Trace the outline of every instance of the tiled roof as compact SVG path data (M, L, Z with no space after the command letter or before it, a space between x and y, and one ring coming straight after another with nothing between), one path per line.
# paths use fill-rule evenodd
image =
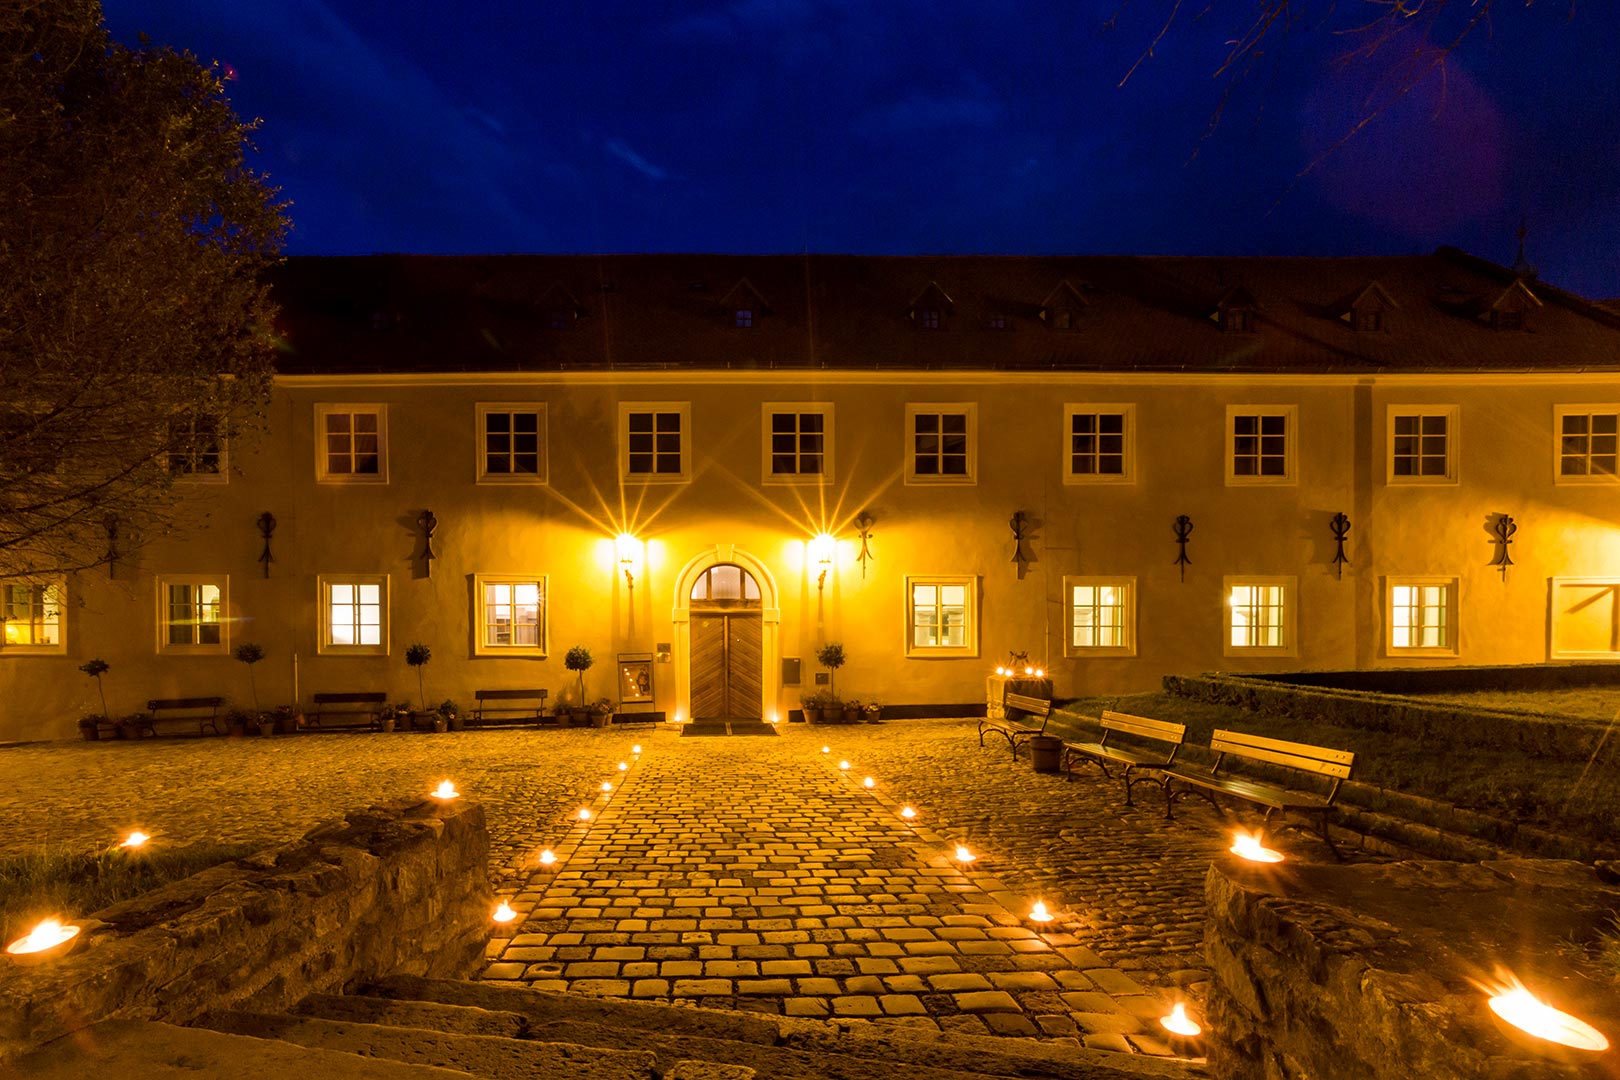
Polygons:
M293 257L274 272L286 344L278 365L282 373L513 371L621 368L1055 369L1085 371L1352 372L1620 368L1620 315L1538 282L1528 286L1544 305L1527 313L1525 331L1494 330L1483 316L1515 279L1510 270L1445 247L1431 255L1355 258L614 255ZM1396 303L1379 332L1356 331L1341 317L1374 280ZM722 310L722 298L744 278L770 304L749 329L737 328ZM1042 321L1042 305L1065 279L1082 290L1085 302L1069 332ZM1210 318L1219 299L1236 289L1254 298L1253 332L1228 333ZM921 326L909 308L931 284L951 299L936 331ZM578 313L565 330L551 327L559 297L574 299Z

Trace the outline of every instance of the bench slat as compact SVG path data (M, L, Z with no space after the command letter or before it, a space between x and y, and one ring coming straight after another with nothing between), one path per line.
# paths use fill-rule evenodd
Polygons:
M544 689L491 689L475 691L475 699L480 701L489 700L516 700L535 699L543 701L548 698L548 690Z
M1129 714L1106 711L1102 715L1102 728L1142 738L1181 745L1184 741L1186 728L1184 724L1161 721Z
M1351 774L1354 760L1353 752L1264 738L1237 732L1217 730L1212 735L1211 749L1217 752L1266 762L1310 773L1348 779Z
M145 704L149 710L166 709L197 708L217 708L224 703L224 697L200 697L196 698L164 699L152 699Z
M1297 791L1228 776L1194 772L1182 769L1171 769L1170 774L1174 779L1213 791L1232 795L1249 801L1283 810L1294 809L1324 809L1330 805L1327 798L1313 793Z
M1152 754L1116 745L1106 745L1099 743L1064 742L1064 746L1066 750L1123 764L1142 766L1162 767L1167 763L1163 754Z
M1050 700L1011 693L1005 693L1004 698L1004 707L1014 709L1035 715L1045 716L1049 714L1051 709L1051 704Z

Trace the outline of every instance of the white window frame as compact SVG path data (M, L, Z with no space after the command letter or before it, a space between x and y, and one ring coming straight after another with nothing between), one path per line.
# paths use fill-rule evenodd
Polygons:
M905 634L904 655L910 659L951 659L976 658L979 654L980 578L976 575L906 575L903 580L905 617L903 621ZM914 644L915 632L914 587L919 585L938 586L963 586L965 599L964 622L964 644L960 646L918 646Z
M190 575L159 575L156 580L156 651L159 655L182 656L210 656L229 655L231 647L230 636L231 619L230 614L229 579L227 574L194 574ZM215 585L220 591L220 640L217 644L173 643L169 641L170 614L169 591L171 586L202 586Z
M496 574L474 574L472 601L472 625L474 629L474 656L538 659L545 659L549 651L549 584L547 574ZM488 643L484 591L486 586L515 585L532 584L538 585L540 594L539 611L539 642L535 645L498 645Z
M475 407L475 482L479 484L510 485L546 485L549 481L549 421L546 402L478 402ZM487 418L491 413L500 414L532 413L537 415L537 472L532 474L488 472Z
M319 628L318 653L324 655L387 656L390 651L391 598L390 591L390 576L386 574L339 574L319 574L317 594ZM375 645L356 645L333 643L332 638L331 607L331 590L333 585L380 585L380 643Z
M978 439L977 434L977 402L951 402L908 402L905 407L903 446L905 467L904 480L905 485L974 485L977 481ZM967 447L964 475L918 474L915 470L915 420L919 414L960 414L965 416Z
M1226 406L1225 435L1223 454L1226 486L1238 486L1293 485L1298 483L1298 406L1287 404L1240 404ZM1236 421L1239 416L1280 416L1285 418L1284 474L1280 475L1241 475L1235 472L1236 445Z
M1460 425L1460 408L1456 405L1435 404L1407 405L1390 404L1386 410L1385 451L1386 483L1391 486L1417 486L1454 485L1458 483L1458 473ZM1446 420L1446 472L1440 476L1398 475L1394 469L1396 458L1396 418L1417 417L1421 417L1444 416Z
M1384 579L1382 593L1385 656L1392 657L1454 657L1459 655L1459 641L1460 579L1456 576L1434 575L1387 575ZM1443 586L1447 588L1446 613L1448 636L1444 646L1395 646L1395 620L1394 589L1398 587L1424 587Z
M218 441L218 467L217 472L175 471L173 461L177 454L165 449L165 460L170 475L175 483L207 485L227 484L229 480L229 441L226 434L224 419L220 417L213 417L215 424L215 435ZM195 435L194 425L198 414L191 410L181 410L171 415L168 434L172 442L173 435L172 425L176 420L183 419L191 421ZM194 452L188 455L194 466L197 456Z
M622 480L628 484L682 484L690 482L692 472L693 444L690 401L641 401L620 403L618 427L619 441L619 470ZM630 436L629 425L631 413L679 413L681 428L681 467L679 473L630 473Z
M0 582L0 588L7 588L25 584L35 590L51 590L55 592L57 640L54 644L7 644L4 629L4 605L0 603L0 656L49 656L65 654L67 634L67 594L63 578L46 582Z
M1620 576L1600 577L1553 577L1550 582L1549 615L1552 621L1549 638L1550 644L1550 658L1556 660L1620 660L1620 648L1602 651L1578 650L1564 647L1559 638L1558 602L1559 590L1563 588L1575 588L1612 589L1620 593ZM1616 603L1620 603L1620 595L1617 595Z
M824 402L766 402L761 405L761 423L762 483L768 485L823 486L834 483L834 405ZM819 474L773 474L773 417L778 414L817 414L821 416L823 445L822 458L823 471Z
M1222 626L1223 654L1230 657L1293 657L1297 655L1298 597L1298 578L1293 576L1230 575L1223 577L1222 605L1223 609ZM1281 630L1282 643L1275 645L1245 645L1232 643L1234 626L1232 596L1234 589L1239 587L1278 587L1283 588Z
M1588 416L1614 414L1620 417L1620 404L1608 403L1577 403L1556 405L1554 409L1552 440L1552 469L1555 484L1579 486L1588 485L1609 485L1620 483L1620 475L1584 475L1570 476L1562 474L1562 458L1563 421L1566 415L1583 415ZM1590 446L1586 457L1590 458Z
M1064 576L1063 581L1063 604L1064 618L1063 635L1065 656L1097 659L1134 657L1137 652L1137 579L1133 576ZM1121 645L1075 645L1074 640L1074 592L1077 587L1103 588L1112 587L1120 590L1123 598L1120 608Z
M1063 424L1061 433L1063 481L1066 485L1135 484L1136 442L1136 408L1134 403L1068 403L1064 405ZM1119 415L1123 417L1122 473L1118 474L1098 474L1078 473L1073 471L1073 419L1084 415Z
M349 402L331 402L315 404L314 434L316 481L323 484L389 484L388 419L388 407L385 403ZM340 413L356 414L375 413L378 420L378 470L376 474L330 473L328 469L326 418L330 415Z

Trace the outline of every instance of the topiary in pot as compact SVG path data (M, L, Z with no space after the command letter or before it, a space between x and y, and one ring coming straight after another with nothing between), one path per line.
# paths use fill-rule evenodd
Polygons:
M841 643L826 643L818 650L817 657L818 662L829 671L829 688L828 692L831 697L836 698L836 671L845 664L846 660L844 649Z
M419 698L422 710L426 713L425 692L423 682L423 668L431 660L431 651L429 647L420 643L413 643L406 649L405 658L408 665L416 669L419 683Z
M101 676L110 669L110 665L98 657L80 665L79 670L89 676L95 678L97 684L98 692L103 707L100 720L111 721L107 708ZM98 735L84 735L88 739L96 738ZM84 729L84 721L80 721L81 733Z
M568 650L564 658L565 669L577 673L577 705L570 707L572 723L588 723L589 710L585 693L584 674L594 663L593 656L585 646L576 645Z
M255 718L260 716L260 710L256 690L256 682L253 672L253 665L262 660L265 655L261 646L256 643L247 642L237 645L233 650L232 654L235 659L247 665L250 679L250 690L253 701Z

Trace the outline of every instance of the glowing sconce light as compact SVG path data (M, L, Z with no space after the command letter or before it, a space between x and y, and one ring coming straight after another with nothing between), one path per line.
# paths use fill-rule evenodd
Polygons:
M998 676L1005 676L1007 673L1007 669L1003 666L997 666L994 673Z
M460 792L456 790L455 786L450 780L446 779L429 795L434 798L447 801L460 797Z
M1044 901L1038 900L1033 906L1028 916L1029 920L1038 923L1043 923L1051 921L1054 917L1048 910L1044 904Z
M538 857L538 861L540 865L545 866L555 865L557 858L555 854L551 849L547 848L542 850Z
M1202 1027L1187 1015L1184 1002L1176 1002L1170 1013L1158 1019L1161 1026L1173 1035L1186 1039L1194 1039L1202 1034Z
M628 763L620 761L617 765L618 771L623 772L627 771L628 767Z
M1542 1001L1521 984L1516 977L1509 975L1507 984L1487 989L1489 1006L1497 1018L1517 1031L1566 1049L1594 1054L1606 1051L1610 1044L1606 1036L1585 1022Z
M863 786L868 789L871 789L875 787L875 778L868 776L863 779Z
M909 805L907 806L903 806L900 811L900 817L907 819L913 819L916 815L916 811Z
M1039 679L1040 678L1044 678L1044 671L1040 668L1036 668L1034 671L1034 677Z
M634 578L633 573L639 552L640 543L632 534L620 532L616 537L615 544L619 565L624 574L628 588L634 589Z
M850 767L850 762L846 760L841 760L839 763L840 770L848 770Z
M578 812L578 818L582 821L588 821L591 817L591 811L586 807L581 807Z
M145 845L151 838L150 834L145 833L139 830L132 830L120 844L121 847L129 849L137 849Z
M1035 670L1033 666L1026 666L1023 673L1027 676L1031 676L1035 675Z
M498 924L504 924L512 921L517 917L517 912L511 908L507 902L502 901L492 915L492 920Z
M965 845L956 845L955 852L955 859L962 864L968 864L976 860L977 856L973 853Z
M836 541L830 534L824 532L816 535L809 543L808 550L811 559L820 567L817 580L818 590L824 589L826 578L831 567Z
M72 949L80 932L80 927L73 925L65 925L55 918L49 918L42 921L28 934L7 945L6 952L15 961L22 964L37 964L62 956Z
M1278 863L1284 861L1284 855L1278 851L1262 846L1260 835L1240 832L1234 835L1234 841L1228 851L1246 860L1262 863Z

